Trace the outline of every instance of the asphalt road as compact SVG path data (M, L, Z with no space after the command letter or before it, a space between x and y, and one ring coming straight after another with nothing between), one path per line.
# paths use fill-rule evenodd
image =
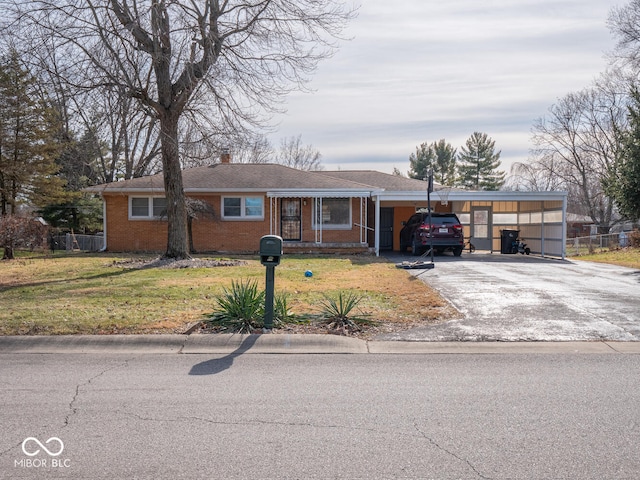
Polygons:
M640 355L611 353L607 354L367 355L285 355L232 353L227 355L143 354L0 354L0 478L147 479L398 479L633 479L640 470Z
M464 253L461 258L445 255L435 257L435 268L428 270L413 269L408 271L439 291L461 314L460 318L438 325L420 328L401 333L379 336L379 340L446 341L464 340L477 341L587 341L600 340L623 341L640 341L640 270L590 262L553 259L534 256L476 253L472 254ZM389 259L398 263L416 259L406 256L396 256Z

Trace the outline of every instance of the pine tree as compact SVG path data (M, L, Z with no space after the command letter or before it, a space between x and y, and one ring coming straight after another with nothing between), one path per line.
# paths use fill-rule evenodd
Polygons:
M425 142L416 148L416 152L411 154L409 158L410 162L410 169L408 173L410 178L423 180L427 178L430 170L434 167L435 153L432 145L429 145Z
M25 202L33 206L41 206L64 197L62 187L64 182L55 175L58 169L54 159L57 152L56 144L53 138L56 130L54 116L37 98L34 91L34 80L20 64L18 53L14 51L0 62L0 215L16 214L19 202Z
M637 88L633 88L631 94L632 103L629 107L629 130L622 135L621 156L616 174L605 181L605 191L611 196L622 215L632 221L638 221L640 217L640 93Z
M499 190L505 182L505 172L496 170L500 167L500 151L495 152L495 142L486 133L474 132L467 140L465 145L458 156L458 184L464 188L476 190L485 190L492 191Z
M429 144L423 143L418 147L416 147L416 152L410 155L410 166L409 177L416 179L424 179L428 177L430 169L434 175L434 180L441 185L452 186L455 180L456 150L452 146L443 139Z
M450 143L444 142L446 140L442 139L437 142L434 142L432 145L435 155L434 176L434 180L442 185L451 186L455 183L456 164L457 160L456 149L454 149Z

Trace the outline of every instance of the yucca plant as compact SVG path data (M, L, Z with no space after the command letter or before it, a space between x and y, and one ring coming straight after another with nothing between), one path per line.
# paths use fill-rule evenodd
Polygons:
M274 322L276 326L280 326L287 323L292 323L297 321L297 317L289 310L289 306L288 302L289 296L285 293L275 294L274 301Z
M228 330L234 333L251 333L254 329L263 327L264 322L264 301L265 295L264 291L258 291L257 282L248 280L246 282L242 281L237 282L233 281L230 289L224 288L222 295L217 298L218 307L210 317L208 323L219 327L223 330Z
M341 290L336 297L331 297L325 294L320 302L321 311L320 317L329 327L347 333L350 331L356 331L360 330L360 325L374 323L362 313L357 314L356 310L363 297L352 292L344 293Z

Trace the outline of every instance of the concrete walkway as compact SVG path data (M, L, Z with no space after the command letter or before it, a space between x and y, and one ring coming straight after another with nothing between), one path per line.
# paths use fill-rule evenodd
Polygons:
M0 337L0 354L54 354L58 353L99 354L211 354L215 355L264 354L526 354L538 353L559 354L640 354L640 342L414 342L392 341L369 341L334 335L274 334L259 335L196 334L192 335L119 335L93 336L86 335L68 336L10 336Z

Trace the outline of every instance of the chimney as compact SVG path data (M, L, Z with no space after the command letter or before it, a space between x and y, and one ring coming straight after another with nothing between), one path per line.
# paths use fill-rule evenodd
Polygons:
M220 163L223 164L227 164L231 163L231 156L227 147L223 147L220 157Z

